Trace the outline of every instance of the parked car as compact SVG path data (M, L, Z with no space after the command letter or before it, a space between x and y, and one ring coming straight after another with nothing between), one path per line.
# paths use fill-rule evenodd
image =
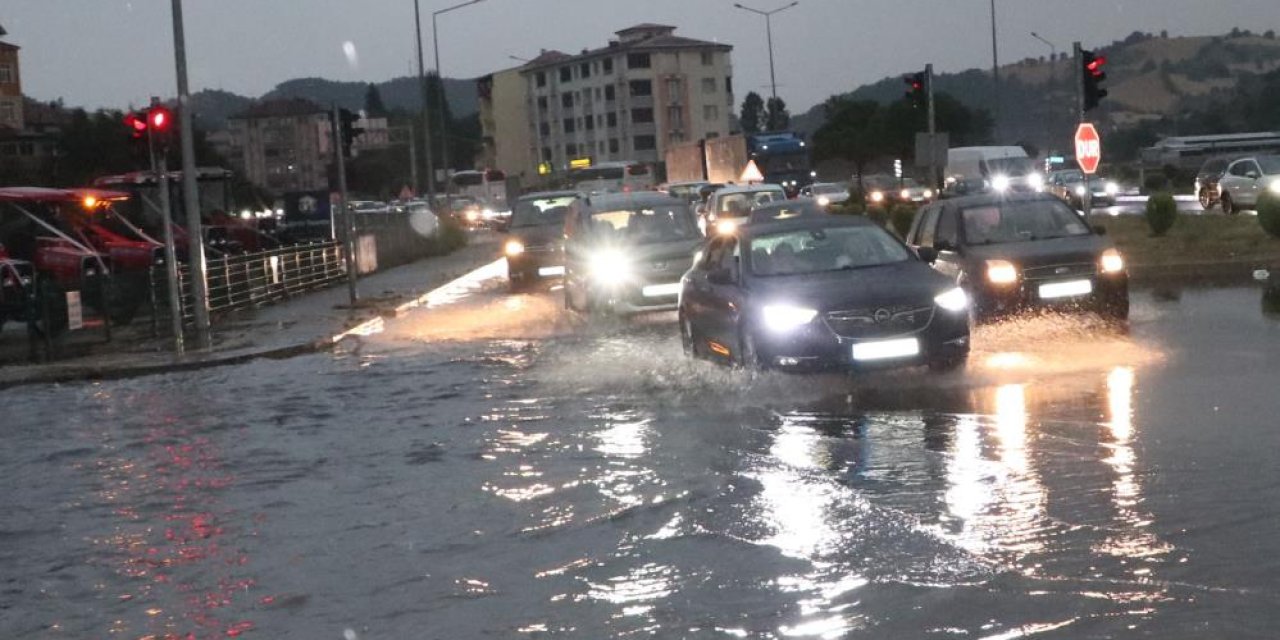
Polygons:
M861 216L802 215L780 219L767 207L753 212L751 224L711 239L697 262L683 278L678 315L682 344L689 355L749 368L769 368L792 371L837 370L855 371L927 364L940 370L963 366L971 349L967 294L953 282L933 269L882 227Z
M1129 311L1128 275L1124 259L1101 229L1090 227L1083 216L1050 194L985 194L944 200L922 208L916 215L906 240L941 273L965 289L973 301L974 314L980 318L1032 308L1075 309L1092 310L1116 319L1127 319Z
M509 228L509 235L504 247L507 262L510 287L512 291L518 291L542 279L564 275L563 238L565 217L571 205L581 194L571 191L560 191L529 194L517 200Z
M564 292L566 308L583 313L606 312L625 314L674 309L680 292L680 278L689 267L696 250L704 239L688 203L657 192L606 194L575 199L565 218L565 259Z
M786 200L787 196L782 186L771 184L762 184L751 186L730 186L722 188L712 193L704 206L699 209L699 225L704 233L710 234L714 230L729 230L746 221L752 209L772 203Z
M1230 163L1219 184L1221 206L1224 213L1229 214L1237 213L1242 209L1254 208L1262 194L1269 192L1280 197L1280 155L1257 155L1236 160Z
M1206 160L1199 170L1195 182L1195 192L1203 209L1210 210L1219 203L1221 194L1219 184L1233 158L1229 157L1217 157Z

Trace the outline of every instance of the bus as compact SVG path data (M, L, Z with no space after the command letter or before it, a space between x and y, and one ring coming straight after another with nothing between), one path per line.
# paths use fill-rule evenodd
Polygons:
M495 212L509 212L506 175L501 171L492 169L459 171L451 175L449 194L467 196L473 199L483 207Z
M569 182L574 190L590 195L606 193L649 191L655 188L652 171L648 165L631 161L601 163L589 168L572 170L569 175Z
M1280 153L1280 132L1257 132L1250 133L1172 137L1161 139L1152 147L1141 150L1143 166L1156 168L1166 166L1172 166L1189 170L1196 170L1209 158L1218 156Z

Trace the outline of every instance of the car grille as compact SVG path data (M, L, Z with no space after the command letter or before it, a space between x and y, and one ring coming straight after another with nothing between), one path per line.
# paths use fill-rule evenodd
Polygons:
M525 246L525 252L532 253L546 253L553 252L558 250L558 246L553 243L547 243L543 244L534 244Z
M828 327L839 336L847 338L862 338L888 336L916 332L928 326L932 319L934 311L933 306L919 307L908 305L877 307L828 312L823 319Z
M1030 281L1050 280L1077 277L1087 277L1097 275L1097 266L1091 263L1074 263L1027 268L1023 270L1024 279Z

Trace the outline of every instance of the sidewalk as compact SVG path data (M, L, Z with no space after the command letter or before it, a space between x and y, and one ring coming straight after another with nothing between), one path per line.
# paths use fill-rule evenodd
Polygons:
M451 255L427 259L362 278L358 287L362 302L356 310L348 309L348 295L345 283L243 314L215 325L214 348L210 351L189 351L183 358L166 351L157 351L155 342L113 344L110 352L40 364L22 364L0 367L0 389L22 385L112 379L236 364L257 359L281 359L331 349L340 338L370 320L396 314L398 307L413 306L425 294L496 259L499 247L497 236L481 234L472 237L470 244Z

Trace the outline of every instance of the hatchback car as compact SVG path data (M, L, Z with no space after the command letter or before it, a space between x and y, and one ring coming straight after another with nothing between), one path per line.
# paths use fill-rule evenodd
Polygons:
M520 198L516 203L509 228L509 235L504 247L511 290L517 291L542 279L564 275L564 267L562 246L564 219L569 207L581 194L571 191L532 193Z
M1242 209L1255 208L1260 197L1269 192L1276 196L1280 196L1280 155L1260 155L1238 159L1230 164L1219 182L1220 200L1223 212L1227 214L1237 213Z
M1116 182L1094 175L1087 178L1087 188L1085 174L1076 168L1051 172L1046 180L1046 191L1055 195L1076 209L1083 209L1084 196L1088 188L1092 206L1115 206L1120 187Z
M603 311L625 314L675 309L677 302L681 276L689 268L698 245L704 240L688 203L660 193L641 192L585 197L572 202L565 220L565 261L564 292L566 308L584 313Z
M777 216L767 209L754 212L751 224L710 240L698 261L683 278L678 317L682 342L688 354L751 368L772 368L795 371L836 370L854 371L926 364L942 370L959 366L968 359L970 330L967 295L952 280L938 273L884 229L864 217L819 215Z
M729 230L733 227L748 220L750 212L757 207L788 200L786 193L782 186L771 184L749 186L729 186L720 189L711 194L706 203L700 210L701 216L699 223L704 232L710 234L712 230L718 227L723 231Z
M1091 228L1084 217L1050 194L988 194L944 200L920 209L907 236L909 243L941 273L966 290L973 302L974 315L981 318L1031 308L1084 308L1118 319L1127 319L1129 311L1128 276L1125 261L1100 228Z
M799 196L812 199L819 205L824 207L846 203L850 198L850 185L846 183L816 183L800 189Z

